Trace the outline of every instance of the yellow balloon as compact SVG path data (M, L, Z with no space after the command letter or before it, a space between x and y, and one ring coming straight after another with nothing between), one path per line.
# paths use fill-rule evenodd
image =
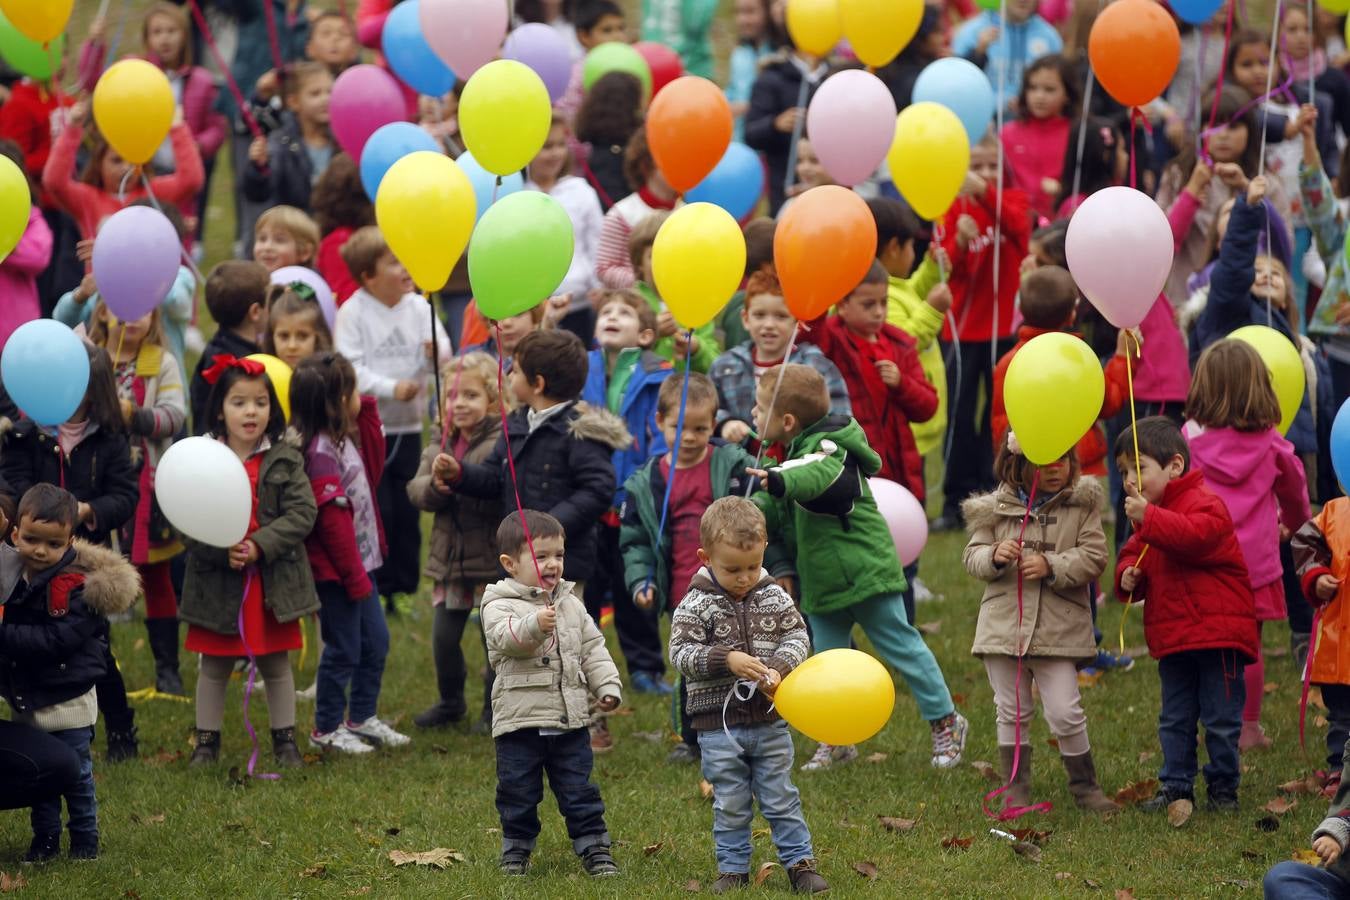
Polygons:
M151 159L166 137L174 116L175 100L167 78L159 68L145 60L127 59L110 66L99 79L93 92L92 103L94 117L100 131L113 149L127 161L142 166Z
M883 664L865 652L849 649L836 649L823 652L809 658L783 679L774 696L775 708L790 725L816 741L836 745L851 745L870 739L885 726L893 710L895 695L893 678Z
M657 290L678 323L686 329L698 328L707 323L725 306L737 289L743 277L746 258L744 235L734 218L722 208L705 201L684 206L674 212L659 229L652 250L652 268Z
M35 42L46 43L55 39L64 31L72 13L74 0L0 0L0 10L16 29Z
M291 367L279 358L267 354L260 353L250 355L245 358L262 364L275 391L285 419L289 422L290 418L290 384L292 373Z
M824 56L840 42L843 33L838 0L788 0L786 22L789 33L795 45L807 53L817 56Z
M1027 459L1038 465L1052 464L1074 447L1093 425L1101 413L1105 384L1101 363L1087 344L1071 334L1055 332L1036 336L1018 351L1008 368L1004 384L1004 397L1009 423Z
M1286 335L1270 327L1261 325L1249 325L1236 330L1227 337L1243 341L1255 348L1270 372L1273 386L1279 402L1281 418L1278 428L1281 435L1286 434L1291 426L1304 398L1306 383L1306 375L1301 355L1298 349Z
M901 112L897 118L894 141L887 157L893 181L907 202L924 219L934 221L942 218L955 199L964 181L969 166L970 148L967 132L956 114L946 107L934 102L925 101L913 104Z
M515 60L501 59L487 64L472 74L464 88L458 110L459 125L467 148L479 164L496 175L505 176L522 170L542 148L551 125L552 111L548 90L538 75L526 65Z
M422 291L438 291L444 286L467 244L475 222L477 203L472 185L467 175L447 156L433 151L418 151L404 157L389 168L379 186L375 206L377 222L390 249L404 266Z
M913 38L917 32L923 14L924 0L839 0L839 11L844 33L859 60L872 68L879 68L890 63Z
M1341 15L1345 14L1350 11L1350 0L1318 0L1319 5L1325 9L1336 14Z
M9 157L0 156L0 261L8 256L15 248L27 229L33 201L26 175Z

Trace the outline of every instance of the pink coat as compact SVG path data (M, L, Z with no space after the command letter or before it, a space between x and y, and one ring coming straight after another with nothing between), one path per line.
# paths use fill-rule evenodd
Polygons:
M1055 197L1043 191L1042 184L1047 178L1058 182L1062 175L1071 127L1071 121L1062 115L1046 119L1026 119L1010 121L1003 126L1001 139L1012 174L1013 186L1023 191L1028 195L1033 213L1048 219L1055 215Z
M1175 310L1166 296L1160 294L1140 325L1142 340L1141 354L1134 371L1134 392L1137 399L1162 404L1184 404L1189 389L1190 373L1186 343L1177 324ZM1183 193L1168 211L1168 219L1174 236L1174 246L1180 244L1186 237L1198 208L1198 201L1188 193Z
M49 263L53 246L53 236L38 207L34 206L30 210L27 227L17 246L0 264L0 329L0 350L4 347L13 331L20 326L41 316L36 279Z

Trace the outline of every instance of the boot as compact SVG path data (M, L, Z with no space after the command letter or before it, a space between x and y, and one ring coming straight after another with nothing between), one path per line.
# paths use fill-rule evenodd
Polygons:
M137 729L134 724L134 709L127 707L124 712L116 715L105 715L105 731L107 743L105 758L107 762L118 762L138 757Z
M1098 782L1091 751L1080 755L1072 756L1061 756L1069 779L1069 790L1079 808L1093 812L1107 814L1117 812L1121 809L1115 802L1105 796Z
M175 617L147 619L145 623L151 650L155 660L156 672L156 690L162 693L182 696L184 692L179 669L178 653L179 649L179 620Z
M202 767L215 764L219 758L221 732L217 730L213 731L198 729L196 733L196 745L189 760L189 767Z
M305 763L294 738L294 727L271 730L274 752L274 756L279 766L287 768L301 768Z
M1026 807L1031 804L1030 790L1032 766L1032 746L1022 744L1015 781L1009 782L1009 788L1003 795L1005 808L1017 808ZM999 745L1002 774L1006 780L1011 776L1013 764L1015 747L1011 745Z
M788 874L791 890L795 893L818 893L828 891L828 884L817 872L816 859L804 859L795 864L788 869Z

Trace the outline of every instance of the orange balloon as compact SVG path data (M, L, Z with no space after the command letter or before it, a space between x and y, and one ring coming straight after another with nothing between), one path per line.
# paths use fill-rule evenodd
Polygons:
M721 160L731 141L733 130L733 117L723 91L710 80L696 76L683 76L667 84L651 102L646 121L647 141L655 162L671 186L681 195L697 186Z
M1089 58L1096 77L1112 97L1127 107L1142 106L1157 98L1172 80L1180 59L1180 36L1176 23L1162 5L1152 0L1120 0L1108 6L1097 17L1089 36Z
M837 185L824 185L810 189L795 199L780 217L774 239L774 261L788 308L798 320L807 321L818 318L859 286L875 260L877 245L876 222L866 202L851 190Z

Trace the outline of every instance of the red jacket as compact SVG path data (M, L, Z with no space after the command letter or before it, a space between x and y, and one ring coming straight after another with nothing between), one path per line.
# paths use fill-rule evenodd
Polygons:
M26 78L13 86L9 98L0 108L0 136L16 143L23 153L27 170L35 182L40 182L52 147L52 131L51 114L57 107L56 97L40 84ZM39 202L46 209L54 203L43 193ZM75 98L62 95L62 106L70 106Z
M341 306L360 288L340 254L341 248L356 230L347 226L340 226L321 239L315 262L318 272L332 290L336 305Z
M949 284L953 297L951 312L956 322L959 340L965 342L988 342L993 336L1004 337L1011 335L1016 296L1020 285L1020 266L1028 251L1031 229L1031 218L1027 195L1019 190L1005 187L1002 205L997 330L994 335L994 230L997 195L996 184L991 182L982 198L958 196L944 218L942 244L951 259L952 269ZM970 215L979 226L979 236L964 249L958 248L956 224L962 215ZM943 330L942 340L953 340L950 318Z
M1143 575L1134 592L1134 600L1147 600L1143 611L1145 634L1151 655L1156 659L1180 652L1209 649L1234 649L1245 655L1249 663L1257 658L1259 636L1253 599L1244 558L1225 504L1205 487L1202 473L1193 470L1167 484L1161 503L1148 505L1143 522L1120 551L1115 580L1119 600L1129 597L1119 586L1124 569L1138 563ZM1145 544L1150 548L1139 561Z
M909 422L926 422L936 413L938 406L937 391L924 374L913 338L890 324L884 324L875 344L852 337L838 316L828 316L817 320L804 330L800 340L814 342L839 370L846 383L854 417L862 427L869 444L883 460L878 477L892 480L904 486L922 502L925 496L922 458L918 452ZM900 371L900 383L894 387L885 387L874 365L879 358L895 362Z

